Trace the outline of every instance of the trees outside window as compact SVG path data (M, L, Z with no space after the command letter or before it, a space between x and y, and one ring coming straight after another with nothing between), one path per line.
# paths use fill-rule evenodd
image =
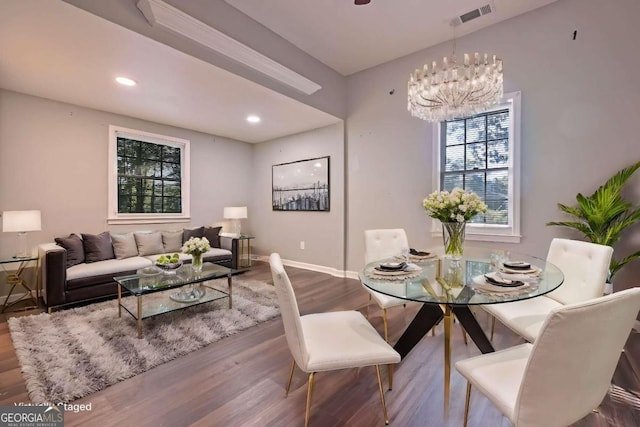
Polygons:
M110 131L109 223L149 222L159 218L166 220L188 220L189 212L188 202L189 198L188 173L189 167L189 141L181 139L111 126Z
M488 211L473 218L467 229L468 239L504 241L519 241L519 163L518 154L520 130L519 115L520 93L506 94L502 103L484 113L469 117L442 122L437 127L437 153L434 157L437 161L437 189L450 191L457 187L475 192L488 205Z

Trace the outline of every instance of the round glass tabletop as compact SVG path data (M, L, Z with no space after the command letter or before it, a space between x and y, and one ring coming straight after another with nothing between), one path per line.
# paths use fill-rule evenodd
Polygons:
M464 256L458 260L436 255L431 258L413 259L402 269L394 270L399 262L403 261L401 257L376 261L367 265L359 274L360 279L364 285L373 290L384 294L402 299L426 303L457 305L469 305L501 303L529 299L549 293L559 287L564 282L564 276L559 268L543 259L527 255L504 251L482 248L465 248Z

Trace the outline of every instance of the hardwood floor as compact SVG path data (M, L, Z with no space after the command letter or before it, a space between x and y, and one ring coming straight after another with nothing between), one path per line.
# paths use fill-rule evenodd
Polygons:
M65 426L98 426L125 425L148 426L286 426L303 425L308 376L296 368L289 397L283 395L291 358L284 336L282 322L278 318L218 342L79 400L73 403L91 403L91 411L65 414ZM456 371L452 372L450 416L443 418L443 333L440 325L435 336L426 336L395 369L394 389L386 394L389 415L393 426L462 426L466 382ZM359 369L316 374L310 424L317 426L384 426L374 368ZM579 427L640 426L640 334L633 333L614 376L614 383L625 389L605 399L599 410L574 425ZM324 274L286 267L296 291L301 313L355 309L366 312L367 294L356 280L337 278ZM0 406L29 401L4 316L0 320ZM469 427L510 426L508 420L480 393L472 393ZM416 312L419 305L410 305L389 310L391 341L395 341ZM453 332L453 359L457 360L479 354L473 343L465 346L457 324ZM494 346L500 350L523 341L497 324ZM257 262L251 270L241 277L271 280L268 264ZM381 311L372 304L369 309L371 323L382 332ZM488 324L485 314L480 312L479 319L483 327Z

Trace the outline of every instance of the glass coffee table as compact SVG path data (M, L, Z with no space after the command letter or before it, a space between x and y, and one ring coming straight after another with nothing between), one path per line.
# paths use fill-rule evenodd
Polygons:
M229 308L232 308L232 276L234 270L212 263L204 262L201 272L195 272L190 265L185 265L174 271L163 271L145 274L144 269L133 275L113 277L118 285L118 317L121 317L123 308L137 321L138 338L142 338L142 320L154 316L183 309L221 299L228 298ZM228 289L224 290L217 289L204 282L223 277L227 277ZM153 298L149 295L175 288L176 293L158 298ZM122 292L123 288L137 298L126 301L122 299Z

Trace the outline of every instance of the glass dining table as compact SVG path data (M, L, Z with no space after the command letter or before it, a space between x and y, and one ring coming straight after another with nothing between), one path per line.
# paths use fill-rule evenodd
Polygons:
M391 259L380 260L367 265L358 274L363 284L371 290L401 299L424 303L394 346L403 359L433 327L444 320L444 411L448 414L451 370L451 333L454 315L482 353L494 352L494 348L470 308L475 305L496 304L524 300L541 296L558 288L564 282L564 276L558 267L540 258L517 253L481 248L465 248L464 255L457 260L444 256L430 255L419 257L410 257L408 265L400 270L393 270L398 262L403 261L401 256Z

